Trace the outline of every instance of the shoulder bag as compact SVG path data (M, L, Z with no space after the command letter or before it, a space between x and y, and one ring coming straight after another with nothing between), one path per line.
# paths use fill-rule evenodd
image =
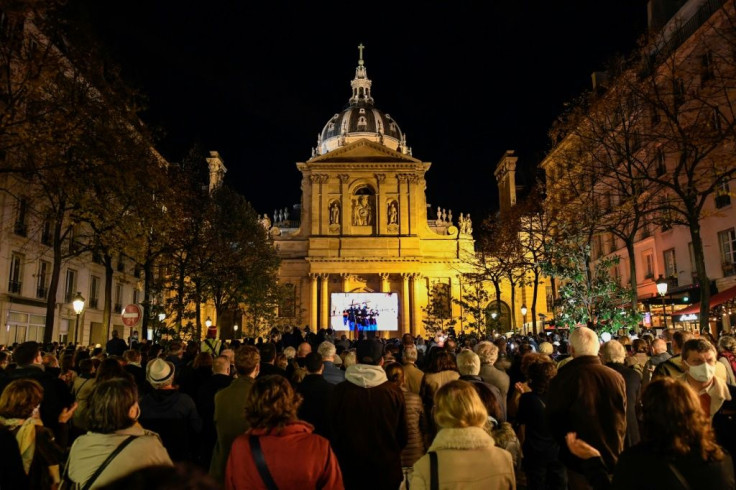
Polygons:
M278 489L268 469L260 444L260 440L258 436L251 435L249 438L249 443L252 455L257 467L260 476L268 490L278 490Z
M131 443L133 439L138 437L134 435L129 435L123 442L118 445L101 465L97 469L91 477L85 482L83 486L75 485L68 477L69 462L65 465L64 474L60 487L60 489L76 488L81 488L81 490L89 490L92 485L110 463L125 447Z

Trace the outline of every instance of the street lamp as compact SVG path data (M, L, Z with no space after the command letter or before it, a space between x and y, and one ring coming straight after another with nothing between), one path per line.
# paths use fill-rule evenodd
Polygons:
M239 338L237 336L238 328L239 328L237 324L236 323L233 327L234 331L234 335L235 339Z
M528 309L527 308L525 304L523 304L520 309L521 312L523 317L523 322L525 328L526 326L526 317Z
M667 326L666 317L665 296L667 292L668 288L668 283L666 279L660 274L656 282L656 286L658 292L662 298L663 316L664 327L666 330Z
M211 327L212 323L212 321L210 317L208 316L205 321L205 325L207 328Z
M76 296L72 302L73 308L76 314L75 338L75 342L78 342L78 334L80 315L84 309L85 301L84 297L82 297L81 292L77 292Z

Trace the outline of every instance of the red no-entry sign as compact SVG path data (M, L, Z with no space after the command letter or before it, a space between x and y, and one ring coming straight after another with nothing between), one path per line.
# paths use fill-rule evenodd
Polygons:
M128 304L123 310L121 315L123 324L128 327L134 327L138 325L142 317L142 310L140 306L136 304Z

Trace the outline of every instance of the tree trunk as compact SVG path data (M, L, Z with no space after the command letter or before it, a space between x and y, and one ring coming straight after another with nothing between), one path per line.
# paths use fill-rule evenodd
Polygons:
M112 302L113 273L112 258L107 252L104 257L105 273L104 296L103 318L102 321L107 333L106 340L111 338L110 332L112 315L112 310L111 306ZM122 332L122 338L125 338L125 332Z
M690 229L693 251L693 257L695 264L700 287L700 313L699 320L701 333L710 331L709 325L710 295L710 282L707 276L704 256L704 252L702 240L700 233L700 223L696 220L690 220ZM717 338L717 324L716 331L711 333Z
M144 264L144 291L142 304L143 310L142 329L146 338L148 334L148 327L150 322L151 310L150 294L153 282L153 259L147 258Z
M535 268L533 272L534 273L533 292L531 306L531 311L532 315L531 318L533 330L533 334L536 335L538 333L536 320L537 316L536 311L536 307L538 294L539 278L539 271ZM542 325L542 331L544 331L544 325Z
M46 306L46 316L43 340L45 345L52 342L53 332L56 308L56 300L58 287L60 279L60 275L62 259L62 220L57 218L54 223L52 247L53 255L52 271L47 295ZM75 337L73 342L77 343L78 339ZM67 333L67 340L71 336Z

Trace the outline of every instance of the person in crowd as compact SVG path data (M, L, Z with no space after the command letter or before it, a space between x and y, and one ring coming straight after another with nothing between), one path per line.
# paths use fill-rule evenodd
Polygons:
M584 469L595 490L619 489L624 490L664 489L673 490L704 489L736 489L736 482L732 457L717 444L709 418L703 410L697 393L685 383L671 377L660 377L647 385L642 396L643 407L642 442L623 451L613 469L606 466L599 450L573 431L566 435L566 444L572 454L584 461ZM609 476L612 471L613 475L612 482Z
M436 396L434 414L436 425L440 428L427 453L414 464L408 487L414 490L438 488L489 489L514 489L516 483L511 453L495 446L493 439L485 428L488 423L488 413L476 391L470 383L460 380L455 380L447 383L438 389ZM436 454L438 485L433 487L430 461L432 453Z
M366 339L357 342L355 355L358 363L346 368L346 380L336 386L330 401L329 416L331 423L331 442L339 461L346 487L352 489L397 488L402 480L401 453L407 442L406 410L404 397L399 387L389 381L381 365L383 361L383 344L377 339ZM371 478L366 478L366 468L380 468L381 472L371 472Z
M703 409L708 416L712 418L726 400L732 400L726 383L715 375L717 358L716 350L710 342L702 338L687 340L681 350L681 364L685 372L676 378L691 386L698 395Z
M184 349L183 344L179 341L173 341L169 343L166 355L165 354L164 360L171 362L174 366L176 370L180 372L183 365Z
M718 341L718 361L724 365L726 373L726 383L730 386L736 386L736 337L729 335L723 335Z
M142 357L141 352L137 350L130 349L123 352L123 360L125 361L124 370L132 376L136 384L139 394L145 394L151 389L146 380L145 371L141 364Z
M357 364L356 354L355 349L350 349L343 352L342 356L343 358L343 363L342 365L344 370L346 371L348 367Z
M409 333L410 343L405 343L403 348L402 359L402 363L404 374L405 386L408 391L415 394L419 395L424 372L416 366L419 353L416 346L413 342L413 339Z
M510 382L510 386L514 386L519 382L523 382L526 378L522 370L522 363L526 354L539 354L533 351L533 347L525 340L519 344L519 345L511 359L511 365L508 371Z
M551 360L544 360L530 364L527 371L530 390L521 395L516 419L517 433L522 445L523 455L523 468L526 476L527 488L531 490L563 490L567 489L565 469L559 459L559 446L552 435L545 413L545 408L548 402L550 380L556 376L557 370L556 363Z
M321 355L317 352L310 352L305 359L305 366L307 373L303 380L296 386L296 390L303 399L298 412L299 418L313 425L314 433L329 438L329 428L328 411L329 401L335 386L324 378L324 371L325 367Z
M401 390L404 396L406 408L407 443L401 453L401 462L405 481L410 475L411 469L416 461L426 452L429 442L426 416L421 398L418 394L409 391L406 386L405 371L403 366L399 363L392 363L385 366L386 375L388 380L398 386Z
M238 348L235 354L235 366L238 376L226 387L217 392L214 399L214 421L217 437L213 452L209 470L211 476L220 483L224 482L225 470L232 443L237 436L245 432L249 427L245 414L245 401L252 388L260 370L260 354L257 348L253 346L245 345Z
M286 377L294 384L299 383L305 374L306 376L305 363L305 358L308 353L312 352L312 348L309 342L304 341L299 344L294 357L290 361L286 371Z
M96 369L94 378L86 380L80 384L78 391L75 394L75 399L78 406L73 416L72 421L74 429L74 437L87 431L87 413L89 397L94 389L95 385L102 381L113 378L120 377L133 379L131 375L122 367L118 361L112 358L108 358L100 363L99 368Z
M51 353L46 353L42 355L42 364L46 372L53 375L53 376L60 377L61 372L60 365L58 359L55 354Z
M523 357L520 367L522 375L521 381L517 381L514 386L514 388L509 395L506 409L507 416L509 420L515 420L520 400L522 394L531 390L528 377L528 370L531 365L538 362L545 362L551 358L545 354L534 352L528 352Z
M151 466L173 466L172 461L157 434L145 429L137 422L141 413L136 385L131 379L118 377L99 382L95 387L89 398L87 421L88 432L76 439L71 448L68 459L66 472L71 483L81 486L87 484L92 488L98 488L137 470ZM105 460L124 443L128 444L122 447L116 456L103 467Z
M322 356L324 367L323 378L329 383L335 385L345 380L345 372L335 365L336 353L336 347L331 341L324 341L319 344L317 351Z
M592 329L581 326L574 329L569 337L572 360L567 363L550 382L549 394L546 413L554 437L560 448L560 459L567 469L568 487L571 490L587 488L589 484L582 472L582 460L570 453L565 443L566 433L573 432L579 434L582 439L588 441L600 450L606 466L612 469L624 447L626 432L626 391L625 382L620 374L608 367L604 366L598 356L600 345L597 335Z
M56 375L46 372L42 362L42 355L40 344L34 341L28 341L20 344L13 350L13 358L17 366L5 376L0 377L0 392L11 382L17 379L32 379L38 381L43 388L43 399L40 409L40 414L43 425L53 431L57 442L62 447L66 447L68 440L68 426L66 422L71 418L76 407L73 397L65 382Z
M215 409L214 400L216 393L230 385L233 379L230 375L230 364L228 358L221 356L214 358L212 373L211 377L207 380L199 387L195 400L195 404L198 412L203 421L202 435L196 457L196 462L201 466L208 469L210 464L213 450L216 440L216 430L214 422L214 413Z
M481 368L480 375L483 381L497 387L500 391L502 396L507 399L510 385L510 379L507 373L495 367L494 365L498 359L498 347L489 341L480 341L476 346L474 350L479 357L481 362Z
M654 372L659 365L668 360L671 356L667 350L667 344L665 340L661 338L652 339L651 348L652 355L644 366L644 370L642 376L642 390L651 380Z
M507 421L506 404L506 398L502 396L501 391L495 386L484 381L479 374L481 369L481 361L478 355L471 350L464 350L456 356L457 367L461 376L459 379L474 383L481 384L480 389L488 391L495 397L501 410L497 419L499 423Z
M64 353L61 358L60 365L60 371L59 378L63 380L71 392L75 380L78 374L74 369L74 359L72 353Z
M625 447L630 447L638 443L640 438L639 431L638 413L640 401L641 387L642 381L641 377L632 364L630 368L625 365L625 360L632 358L626 356L626 351L622 344L616 340L612 339L602 345L600 352L600 357L605 366L609 367L619 373L624 378L626 389L626 432ZM633 344L635 351L641 345L636 342L642 339L635 339Z
M554 355L555 349L553 344L547 341L544 341L539 344L538 352L549 356L551 360L553 355Z
M171 362L158 358L148 363L146 367L146 379L153 389L142 397L140 403L140 421L142 426L157 433L160 437L173 461L193 461L198 437L202 428L202 421L196 409L195 403L189 395L180 392L173 384L175 377L175 366Z
M451 381L459 379L460 374L457 368L456 360L454 356L445 350L437 348L433 350L434 354L429 357L429 363L425 369L425 373L420 390L420 396L422 397L426 412L430 414L434 403L434 395L441 386ZM434 426L433 420L429 420L429 433L432 438L438 429Z
M38 381L28 378L22 378L13 381L7 385L0 396L0 424L15 437L18 451L21 457L24 474L21 479L28 482L29 488L38 489L55 489L60 481L60 465L63 461L65 449L57 444L52 431L44 427L40 417L40 408L43 398L43 388ZM13 447L10 453L3 453L1 458L12 457L17 452Z
M209 353L205 352L203 353L197 353L192 361L182 366L182 374L178 377L179 389L182 393L188 394L193 399L195 399L200 386L207 380L211 378L212 374L213 356ZM194 344L195 348L198 345Z
M626 356L624 363L626 367L632 368L636 371L640 378L642 378L645 367L650 358L649 353L649 346L645 339L637 338L632 341L631 345L632 353L630 356Z
M344 488L340 466L327 439L312 432L312 426L297 417L301 398L283 376L270 375L256 379L245 401L245 416L250 429L233 440L225 472L225 488L229 490L260 488L277 488L283 490L309 488L340 490ZM261 450L264 469L260 469L254 454L253 444ZM266 482L270 478L273 484ZM264 473L269 475L265 480Z
M693 337L692 333L681 330L676 330L672 335L672 341L671 345L672 355L669 359L659 364L654 371L652 377L663 376L678 376L683 374L686 369L682 365L682 361L681 352L684 344Z
M108 356L122 356L125 351L128 347L124 339L120 338L118 330L113 330L111 339L107 341L105 350Z
M276 363L277 351L275 343L269 342L264 342L259 348L261 359L259 376L264 376L274 374L285 376L286 374L285 370L280 367Z

